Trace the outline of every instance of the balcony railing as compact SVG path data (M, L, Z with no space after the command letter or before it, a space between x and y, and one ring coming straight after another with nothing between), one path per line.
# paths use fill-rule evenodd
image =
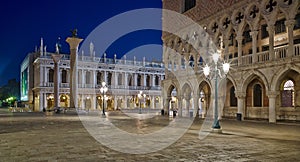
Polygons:
M117 85L109 85L108 88L111 89L120 89L137 90L161 90L161 87L157 85L155 86L133 86ZM78 84L78 88L97 89L101 87L101 85L87 84ZM47 82L49 83L45 83L41 84L41 87L54 87L54 83L52 82ZM59 86L61 88L70 88L69 83L60 83Z

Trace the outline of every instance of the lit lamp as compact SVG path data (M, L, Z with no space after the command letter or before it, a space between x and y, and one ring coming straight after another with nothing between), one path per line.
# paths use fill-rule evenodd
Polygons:
M144 92L140 91L140 93L138 95L140 107L139 112L140 115L142 113L141 108L141 98L143 97L144 100L146 96L147 95L142 93Z
M215 92L214 115L214 122L212 128L215 129L220 129L221 127L219 123L218 114L218 76L221 79L226 76L229 71L230 67L230 64L228 63L223 63L222 66L224 68L220 69L218 67L219 58L220 54L218 53L214 53L212 57L213 57L214 65L213 64L214 71L213 78L214 76L215 84ZM206 64L203 70L204 75L208 78L210 74L210 67ZM222 69L225 75L225 76L222 77L221 75L221 71Z
M102 105L103 103L102 107L103 105L102 110L103 114L101 114L105 116L104 103L106 97L105 94L108 90L108 89L105 82L101 82L103 83L100 85L102 85L100 89L100 91L102 95Z

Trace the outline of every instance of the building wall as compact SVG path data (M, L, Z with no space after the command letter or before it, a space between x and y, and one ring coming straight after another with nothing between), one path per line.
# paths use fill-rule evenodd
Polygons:
M244 0L240 1L230 0L220 1L216 0L208 1L196 0L195 6L186 11L182 10L186 1L164 0L163 3L164 8L179 12L198 23L209 37L202 36L203 33L187 32L185 37L164 32L163 36L163 40L166 47L174 50L164 50L163 56L166 69L166 78L163 82L164 108L168 109L172 89L176 89L177 93L177 105L179 109L193 109L194 113L198 111L200 92L205 84L210 89L204 96L211 96L213 93L213 81L205 78L202 68L204 64L211 64L211 59L199 60L207 54L202 47L211 42L215 44L220 54L223 61L231 63L231 69L227 76L227 86L232 85L235 89L235 96L237 99L237 106L230 106L229 96L225 97L225 105L220 112L224 117L235 118L237 113L242 114L243 118L254 119L267 119L271 122L276 122L276 120L300 120L300 87L299 83L300 73L300 40L300 16L299 1L272 1L268 0L256 1ZM293 97L294 104L287 108L281 103L286 102L283 98L283 83L288 80L292 80L294 84ZM261 86L261 105L255 106L254 101L257 95L254 91L254 87L257 83ZM185 97L184 92L187 84L190 90L191 98ZM181 106L185 100L193 101L195 104ZM170 23L165 21L176 21L176 19L164 19L163 23L166 27ZM192 42L189 38L195 38L195 34L197 36L195 40L198 44ZM227 87L225 94L230 94ZM206 102L212 102L208 98ZM263 37L266 33L269 36Z
M106 94L108 97L105 106L110 110L126 108L134 108L139 106L140 99L142 102L142 107L161 109L161 89L160 87L161 81L164 77L164 68L162 63L158 62L152 62L132 60L120 59L101 58L93 56L86 56L82 55L78 57L78 97L79 109L87 109L89 110L102 109L102 95L100 92L101 83L105 81L108 87L108 91ZM54 63L51 57L53 53L37 51L32 55L37 56L28 61L23 62L27 62L23 69L29 69L25 67L34 67L29 72L28 80L32 80L32 84L28 88L28 102L32 104L32 109L35 111L41 111L44 109L52 109L54 105L53 91L54 92L53 74ZM70 60L69 55L64 54L59 64L59 83L60 105L62 107L68 107L70 104L69 90L70 78ZM137 98L137 94L141 91L146 94L145 100ZM132 82L129 85L129 77L131 77ZM137 78L138 74L140 77L139 81ZM138 80L141 85L138 85Z

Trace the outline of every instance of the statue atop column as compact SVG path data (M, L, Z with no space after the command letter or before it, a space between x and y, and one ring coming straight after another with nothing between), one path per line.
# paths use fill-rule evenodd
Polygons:
M71 30L72 36L73 38L77 38L77 34L78 30L76 28Z

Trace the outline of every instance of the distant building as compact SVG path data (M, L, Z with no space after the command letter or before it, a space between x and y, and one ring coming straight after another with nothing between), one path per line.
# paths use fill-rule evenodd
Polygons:
M237 114L242 115L242 119L266 119L270 122L275 122L278 120L300 120L300 4L299 0L224 0L163 0L163 8L175 11L189 17L203 27L219 50L223 59L228 62L231 62L232 69L227 76L227 83L225 105L221 112L223 117L236 118ZM179 52L181 56L174 56L170 51L164 51L163 56L166 67L166 78L163 82L163 90L165 98L165 108L169 108L171 104L185 115L191 111L197 112L199 107L205 114L211 102L213 84L204 77L202 70L203 65L207 63L201 58L205 53L196 50L186 41L192 38L194 34L201 40L201 33L194 33L192 31L183 38L169 33L163 33L163 40L164 44L175 51ZM193 68L197 79L197 84L191 83L187 76L181 76L185 78L182 83L173 75L186 71L187 67ZM163 25L173 21L179 24L182 23L175 18L168 20L164 18Z
M137 96L141 90L146 96L142 103L142 108L147 107L147 108L160 109L162 108L161 90L161 82L164 78L164 68L162 62L149 62L145 60L141 61L133 60L126 60L126 57L121 59L111 58L102 57L95 57L94 51L90 51L91 56L79 55L78 58L78 103L80 109L92 110L97 109L102 109L102 96L99 89L103 81L108 84L107 100L105 108L110 110L139 107L139 99ZM54 107L54 98L53 100L54 87L53 83L54 79L54 63L51 57L53 53L47 52L42 39L40 49L32 53L29 53L23 61L21 65L21 71L20 75L21 79L21 100L27 102L34 111L42 111L43 108L50 109ZM70 54L64 54L59 64L60 68L59 72L60 74L59 88L60 107L69 107L70 105L69 87L70 79Z

